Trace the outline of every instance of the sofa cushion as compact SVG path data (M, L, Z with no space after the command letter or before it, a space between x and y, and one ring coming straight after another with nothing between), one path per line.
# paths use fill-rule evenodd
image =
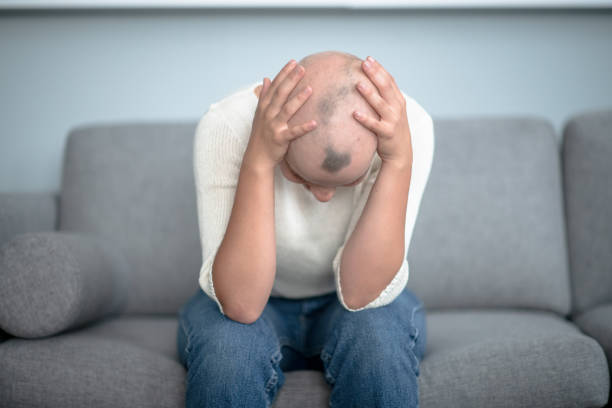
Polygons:
M576 326L553 313L521 310L475 310L430 311L427 316L428 339L419 382L422 408L467 407L602 407L607 399L610 387L610 380L605 356L601 347L595 340L583 334Z
M126 262L121 251L108 240L86 234L62 231L42 232L30 232L17 235L0 247L0 327L14 336L26 338L44 337L58 333L69 328L73 328L109 315L120 314L127 298L126 283Z
M430 176L422 201L408 255L410 277L407 285L422 298L428 309L462 307L522 307L554 311L564 315L570 309L570 297L558 141L552 126L547 120L530 117L503 118L478 117L471 119L455 119L435 120L436 145Z
M427 314L427 344L425 356L421 363L419 381L421 408L471 407L602 406L609 391L609 380L606 361L600 346L567 321L547 312L466 310L453 312L433 311ZM15 407L39 405L42 400L47 407L87 406L94 400L97 407L126 406L144 407L148 406L177 407L184 406L186 371L179 363L176 349L177 319L169 317L122 316L118 318L109 318L79 330L71 330L60 336L34 340L12 339L0 344L0 401ZM273 408L327 406L330 390L321 371L293 371L286 373L286 381L273 404Z
M111 333L91 335L84 331L69 331L64 334L43 339L28 340L15 338L0 344L0 406L15 407L95 407L99 408L132 407L184 407L185 370L176 360L155 349L129 341L120 335L115 336ZM175 326L174 322L159 320L150 329L143 332L139 342L146 342L145 337L152 335L154 326L156 334L170 333ZM128 333L122 336L129 336L128 324L122 326ZM170 343L170 336L166 336L166 344Z
M584 332L598 341L604 350L608 359L610 371L612 375L612 303L607 303L594 308L576 317L575 318L575 322L580 328Z
M573 314L579 314L594 306L612 301L612 148L612 110L580 114L570 119L564 127L563 138L563 152L565 195L567 208L569 251L572 276L573 306Z
M126 313L157 313L175 314L197 286L197 280L202 260L199 239L193 166L193 139L196 121L188 123L164 123L97 125L79 127L70 132L66 146L63 171L59 229L86 232L110 239L125 252L129 267L129 298L126 307Z

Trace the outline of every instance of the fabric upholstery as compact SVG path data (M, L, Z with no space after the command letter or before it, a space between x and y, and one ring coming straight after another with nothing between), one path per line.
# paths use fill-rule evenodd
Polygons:
M585 113L575 116L566 123L563 134L563 152L565 195L570 260L572 273L573 313L579 314L597 305L612 302L612 110Z
M420 407L526 407L549 406L602 407L610 393L610 375L603 348L592 336L610 339L605 323L608 309L578 316L581 329L557 315L570 310L570 291L562 205L559 148L550 123L538 118L501 118L435 119L436 154L408 255L410 270L409 286L425 301L428 339L419 377ZM0 406L79 407L83 406L184 407L185 373L176 353L177 311L194 291L201 262L191 156L195 123L124 124L81 127L70 133L66 149L58 229L98 237L124 251L126 266L125 281L130 294L123 315L100 317L47 338L0 338ZM273 407L327 407L330 389L319 371L290 371ZM52 280L46 280L50 292L55 291ZM600 274L597 283L608 282Z
M12 193L1 192L0 195L0 246L11 239L15 235L28 232L51 231L56 230L58 221L58 194L53 192L34 192Z
M0 247L0 328L17 337L32 338L49 336L111 314L118 314L125 304L126 292L125 280L127 264L120 251L109 241L84 234L67 232L32 232L18 235Z
M570 294L565 235L558 142L550 122L537 118L486 118L434 120L436 139L435 154L429 181L425 190L408 255L410 278L407 285L421 297L428 308L504 307L521 307L546 310L564 314L570 310Z
M611 377L612 375L612 303L608 303L596 307L576 317L575 322L584 333L598 341L605 353L607 358Z
M112 339L101 335L95 338L78 331L42 339L28 340L15 338L0 344L0 406L17 408L26 407L93 407L100 408L131 407L135 408L156 407L184 407L184 389L185 370L178 362L159 352L119 339Z
M485 407L489 408L512 407L600 407L604 405L611 387L606 360L601 346L593 339L583 334L572 323L549 312L539 312L524 310L476 310L429 311L427 319L429 336L419 384L421 388L421 403L423 408L437 407Z
M431 311L427 314L428 342L419 380L421 408L574 406L579 407L601 407L609 391L608 369L600 346L567 321L551 313L520 310L465 310L461 311ZM180 365L176 351L177 319L172 317L122 316L117 318L108 318L78 330L71 330L60 336L35 340L11 339L0 345L0 406L23 407L42 402L48 407L90 406L93 400L98 407L124 406L143 407L184 407L185 369ZM277 395L273 408L300 407L326 407L331 390L320 371L294 371L286 373L286 382Z
M194 179L192 163L193 141L196 121L188 123L163 123L102 125L76 128L68 136L64 160L59 229L89 233L112 240L125 253L128 263L129 295L126 312L175 314L197 286L197 280L202 260L199 240Z

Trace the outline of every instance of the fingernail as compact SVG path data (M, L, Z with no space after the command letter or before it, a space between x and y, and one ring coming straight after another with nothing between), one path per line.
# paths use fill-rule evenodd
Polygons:
M370 56L369 55L366 59L371 63L374 63L374 59Z
M361 90L365 90L365 87L363 83L359 82L357 85L358 89Z
M366 59L363 64L366 69L371 67L371 65L370 61L369 61Z
M361 118L362 116L361 112L357 111L355 111L354 114L356 117Z

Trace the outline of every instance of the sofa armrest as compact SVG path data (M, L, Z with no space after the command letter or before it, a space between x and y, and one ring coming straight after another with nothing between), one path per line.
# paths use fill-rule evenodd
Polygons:
M82 233L63 231L21 233L0 247L0 328L16 337L31 338L46 337L121 312L127 300L127 262L120 250L107 240Z
M46 231L53 231L57 229L59 201L59 194L52 192L24 192L16 193L0 192L0 247L16 235L27 232Z
M572 315L576 316L597 306L612 302L612 230L612 109L580 113L570 118L564 126L562 151L564 183L564 193L567 222L567 234L570 270L572 281Z

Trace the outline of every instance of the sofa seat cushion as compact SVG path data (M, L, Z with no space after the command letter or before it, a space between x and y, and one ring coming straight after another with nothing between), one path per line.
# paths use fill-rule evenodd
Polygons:
M427 314L427 346L419 377L421 407L464 407L603 406L609 391L609 380L607 364L601 347L572 324L552 313L502 309L496 310L478 310L432 311ZM103 321L53 337L31 340L12 338L0 344L0 403L15 407L27 406L68 407L87 406L184 407L185 370L179 362L176 347L177 319L172 317L138 316L121 316ZM275 401L273 408L327 406L330 390L321 373L316 371L294 371L286 373L286 380Z
M80 329L75 329L50 337L34 339L11 338L0 344L0 406L21 407L153 407L175 407L184 406L184 386L185 370L170 351L177 324L176 318L164 317L131 318L119 317L106 319Z
M602 348L594 339L583 334L575 325L551 312L539 312L520 309L500 309L496 310L465 309L449 311L429 311L427 319L427 334L426 353L421 365L421 374L419 379L421 404L423 408L442 407L522 407L553 406L600 407L606 403L610 385L607 363Z
M582 314L575 318L575 322L583 332L597 340L603 348L607 356L610 367L612 372L612 303L607 303L594 308Z

